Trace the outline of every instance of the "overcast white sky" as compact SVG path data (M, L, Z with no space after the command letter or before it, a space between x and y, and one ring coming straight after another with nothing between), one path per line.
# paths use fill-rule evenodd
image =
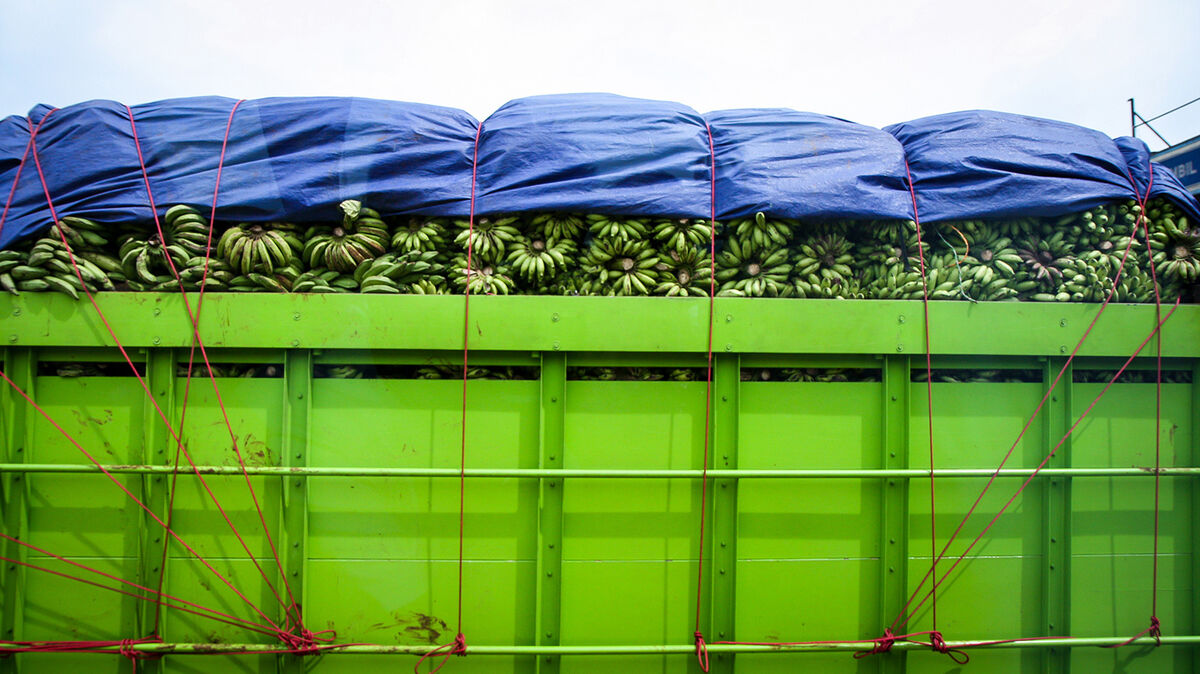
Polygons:
M877 126L952 110L988 108L1066 120L1118 135L1129 134L1129 96L1147 118L1200 95L1200 0L1012 0L788 1L782 0L553 2L546 0L375 2L364 0L262 2L227 0L4 1L0 2L0 115L22 114L39 101L59 106L95 98L113 98L130 104L171 97L214 94L245 98L284 95L347 95L415 101L459 107L482 119L509 99L535 94L598 91L683 102L702 112L722 108L779 106L830 114ZM1154 125L1173 144L1200 134L1199 103Z

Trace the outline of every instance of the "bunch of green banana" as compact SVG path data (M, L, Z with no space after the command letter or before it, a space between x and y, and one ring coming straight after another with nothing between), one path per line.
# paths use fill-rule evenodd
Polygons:
M123 237L123 242L118 251L124 276L129 287L134 290L169 290L178 288L177 273L181 273L189 260L194 257L179 244L171 244L164 246L156 234L146 238Z
M342 223L334 226L320 225L309 228L306 232L302 255L303 260L309 268L325 267L350 274L362 262L386 253L391 240L387 226L378 212L364 206L358 200L347 200L338 205L344 214Z
M470 294L505 295L512 294L515 290L515 284L508 267L502 264L474 258L470 261L470 270L466 255L459 255L452 261L452 281L455 287L462 291L469 290Z
M276 223L258 224L242 223L229 228L222 234L216 249L216 255L226 261L243 275L247 275L253 272L270 274L278 267L286 266L301 249L300 239L296 236L293 225L286 223Z
M446 229L445 223L442 219L417 216L409 218L396 230L391 239L391 249L397 253L436 251L442 250L446 247L445 238Z
M838 368L787 368L781 372L784 381L791 382L820 383L849 382L846 370Z
M727 247L716 256L716 279L719 285L718 296L785 297L791 292L788 280L792 267L788 262L788 248L762 248L752 242L741 242L739 238L733 237L727 240Z
M845 237L838 235L824 235L804 241L798 246L793 262L793 275L810 283L816 283L823 279L832 282L843 282L853 277L852 265L854 264L853 247Z
M364 374L361 368L349 365L339 365L337 366L324 366L324 372L326 377L336 379L364 379Z
M979 301L999 301L1016 297L1016 292L1009 283L1023 263L1022 259L1011 245L1011 239L1001 235L992 227L985 223L977 221L978 227L964 227L958 231L963 232L963 237L939 231L940 237L952 243L951 250L955 257L953 264L960 269L964 278L972 281L972 299ZM948 225L938 225L938 229L949 229Z
M1157 275L1163 284L1181 286L1200 282L1200 227L1190 227L1186 216L1176 212L1163 212L1155 221L1156 226L1151 233L1150 240L1151 254Z
M920 272L916 270L905 271L900 266L885 269L884 274L874 277L870 284L864 284L864 291L869 298L876 299L895 299L918 300L924 296L924 286Z
M252 292L257 291L280 292L290 292L302 273L302 266L300 260L293 258L288 264L277 268L270 273L251 272L247 274L236 276L229 281L227 290L237 292Z
M438 256L437 251L411 251L403 254L387 254L375 259L364 261L354 270L354 277L363 293L383 293L442 294L445 280L443 266L437 262Z
M698 247L706 249L710 249L714 232L713 228L706 220L696 220L685 218L675 218L658 221L654 224L653 239L658 242L661 251L675 251L680 253Z
M182 205L176 205L167 210L162 221L164 237L168 244L178 245L192 256L204 256L209 243L210 229L208 220L202 216L200 212L190 206Z
M542 239L536 232L529 238L521 236L511 243L507 259L513 270L535 289L540 288L568 269L574 264L578 249L572 240Z
M598 286L596 293L614 296L649 295L652 288L656 287L656 276L655 267L660 261L654 250L643 241L595 238L588 250L583 264L586 268L597 270L595 280Z
M583 217L575 214L548 213L534 216L531 221L533 232L545 239L562 240L577 240L582 236L587 227Z
M1023 264L1025 276L1041 283L1043 291L1054 289L1061 282L1063 269L1074 263L1075 256L1072 247L1061 230L1045 237L1035 233L1026 237L1018 244L1017 252Z
M196 256L185 261L183 268L179 270L180 280L184 288L188 290L199 290L202 284L206 291L222 291L227 289L230 282L236 276L236 272L231 265L219 258L207 258L200 256Z
M79 218L65 218L52 227L47 235L34 241L28 252L12 249L0 252L0 288L15 294L19 291L54 291L67 294L78 300L80 291L112 290L114 286L106 270L120 265L115 259L96 249L105 239L96 233L99 227L90 221ZM69 242L70 250L63 242L63 237Z
M518 217L481 217L476 219L472 228L469 220L459 220L454 223L460 230L454 241L459 245L464 253L470 248L472 255L472 265L477 261L488 262L498 262L503 260L507 252L508 245L520 237L520 230L515 226L519 221Z
M644 220L633 218L623 218L614 216L598 214L593 214L586 217L591 235L597 239L603 239L615 241L641 241L647 237L648 229Z
M794 221L775 219L770 219L762 212L757 212L753 217L734 220L730 224L730 229L742 244L751 244L761 249L776 248L788 245L793 235Z
M780 296L816 299L863 299L868 296L862 288L859 280L854 277L843 277L835 279L822 278L809 275L805 277L797 277L792 280L787 292Z
M712 267L711 258L698 247L690 247L680 251L671 249L659 257L654 269L659 273L660 282L654 289L654 294L670 296L693 296L708 297L712 286Z
M292 286L292 292L299 293L345 293L356 292L359 288L358 282L353 275L322 267L317 267L299 275Z

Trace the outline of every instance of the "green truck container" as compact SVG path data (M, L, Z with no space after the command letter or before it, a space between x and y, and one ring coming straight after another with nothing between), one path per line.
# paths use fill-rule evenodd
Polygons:
M853 658L883 634L1007 451L1101 307L1095 304L934 302L929 305L937 539L931 541L929 423L922 302L716 298L712 318L712 408L705 415L709 299L516 296L470 298L469 363L508 377L471 379L466 386L462 627L469 653L445 661L446 672L695 672L693 634L697 611L714 672L947 672L961 666L927 646L900 641L886 654ZM167 655L135 661L138 672L396 672L414 667L419 654L452 641L458 628L459 475L462 444L464 300L461 296L206 294L199 329L209 359L225 376L184 378L193 336L179 293L105 293L96 298L154 397L146 396L91 306L54 293L0 297L3 372L46 412L43 417L8 384L0 394L3 532L34 547L2 540L0 641L139 639L154 631L156 605L105 589L117 582L70 565L73 561L149 588L158 584L166 540L162 529L66 440L51 418L159 517L173 500L171 527L274 622L284 618L271 589L283 574L309 628L350 646L307 656L251 652L280 648L278 639L174 609L162 610L158 643L112 645L103 653L26 653L0 658L2 672L128 672L135 662L117 652ZM1200 387L1200 305L1182 305L1163 327L1161 407L1157 416L1154 338L937 592L938 628L949 642L1051 637L966 650L969 672L1200 672ZM1156 326L1154 305L1109 305L940 567L944 570L1046 456ZM165 553L165 593L248 620L258 617L180 544ZM154 405L177 425L186 392L183 442L253 555L247 555L187 464L172 476L176 446ZM1154 599L1164 638L1107 650L1148 627ZM247 479L234 458L216 390L247 464ZM774 646L714 642L807 642L863 639L857 644ZM933 619L926 603L905 630L929 630ZM706 418L712 423L707 490L702 488ZM596 368L619 368L629 376L595 377ZM1154 475L1156 428L1163 470ZM1159 486L1159 532L1154 536L1156 480ZM363 378L331 377L346 365ZM430 366L450 375L422 380ZM260 522L246 479L265 514Z

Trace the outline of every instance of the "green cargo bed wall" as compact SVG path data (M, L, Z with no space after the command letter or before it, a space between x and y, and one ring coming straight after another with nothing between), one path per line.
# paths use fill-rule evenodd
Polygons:
M523 378L469 382L463 627L472 653L447 662L447 672L698 671L690 642L696 594L705 381L606 381L583 377L599 368L704 368L707 299L479 297L472 299L472 366L519 368ZM412 378L414 366L461 367L462 298L449 297L217 295L207 298L200 330L214 365L256 368L257 377L220 376L218 384L291 587L312 630L335 629L337 642L397 646L391 655L372 645L316 656L178 654L138 663L138 672L405 672L424 648L453 639L456 614L461 380ZM804 641L878 638L930 566L927 403L919 302L716 300L712 451L701 624L709 641ZM1155 404L1153 341L1132 366L1143 374L1112 387L1044 470L939 590L939 627L950 641L1070 635L1112 644L1145 628L1150 612ZM931 306L934 410L939 547L959 522L1059 370L1098 306L936 303ZM175 445L91 310L58 296L0 297L3 371L154 511L166 512ZM1163 329L1162 461L1158 607L1165 645L1107 649L1028 641L1019 648L973 649L965 671L1192 672L1200 663L1200 537L1199 444L1200 309L1182 305ZM163 538L161 530L7 385L0 397L4 531L49 552L145 585L157 583ZM996 512L1155 325L1153 306L1111 306L952 549L954 556ZM4 565L0 640L116 639L146 634L155 617L153 605L42 571ZM97 298L174 424L181 407L190 334L178 295L113 293ZM235 458L210 381L197 377L189 390L185 443L253 554L273 580L279 575ZM256 604L278 619L278 604L193 474L177 477L172 527ZM778 649L711 645L713 671L953 671L945 655L899 645L889 654L854 660L849 651L787 654ZM179 545L169 547L165 592L247 619L255 614ZM271 648L264 636L167 608L162 639L191 650ZM129 671L129 661L114 654L24 654L0 659L0 672ZM2 555L72 575L87 575L47 555L7 542ZM332 379L329 368L349 365L375 372L378 378ZM907 628L929 629L928 604ZM1001 371L989 381L969 381L979 370Z

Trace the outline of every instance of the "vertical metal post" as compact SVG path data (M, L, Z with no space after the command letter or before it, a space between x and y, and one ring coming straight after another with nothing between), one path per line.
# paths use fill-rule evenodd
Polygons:
M738 480L724 478L715 480L712 492L712 523L707 554L710 561L711 594L709 607L710 625L707 633L712 640L732 640L736 638L735 625L735 577L737 557L736 546L737 538ZM737 354L718 354L714 358L712 414L713 429L712 446L713 466L725 469L737 469L739 418L740 361ZM711 672L733 674L735 654L716 654L711 661Z
M1137 126L1136 121L1136 114L1134 97L1128 99L1130 111L1131 135L1132 137L1136 138L1136 130Z
M307 450L312 387L312 350L293 349L286 351L284 369L284 387L285 393L284 410L283 465L290 467L303 467L307 465ZM306 558L307 516L307 497L308 477L296 475L282 478L282 526L281 545L284 571L294 599L298 603L301 614L306 601L304 579ZM303 674L306 662L302 656L282 654L277 661L279 671L284 674Z
M161 573L165 579L165 570L161 568L164 546L169 546L169 537L164 530L146 511L140 511L139 558L139 584L156 590ZM159 408L174 425L175 353L169 348L149 349L146 364L146 382ZM174 445L171 435L151 400L147 398L143 405L143 447L141 455L142 462L149 465L164 465L173 463ZM170 475L141 475L140 497L149 509L165 521L170 480ZM156 631L155 620L159 608L154 602L139 602L137 633L140 637L150 636ZM139 670L154 674L161 671L161 660L149 659L141 663ZM182 437L182 428L176 428L176 433Z
M1057 636L1070 635L1070 600L1069 563L1071 479L1068 475L1045 480L1046 500L1043 522L1046 567L1043 571L1042 634ZM1064 436L1072 421L1071 402L1073 367L1068 367L1046 406L1043 416L1043 453L1048 452ZM1054 674L1069 672L1070 648L1050 648L1045 652L1044 671ZM1043 367L1043 387L1047 390L1054 378L1066 362L1066 358L1047 358ZM1053 468L1068 468L1071 464L1070 450L1071 442L1069 437L1046 465Z
M880 618L879 635L899 615L907 599L907 552L908 548L907 523L909 516L909 485L906 479L886 478L881 480L883 493L881 520ZM911 385L910 359L906 356L885 356L883 370L883 446L882 467L889 469L908 469L910 397ZM900 674L906 670L906 651L895 651L876 657L881 672Z
M1200 634L1200 486L1194 479L1190 485L1192 492L1192 514L1191 525L1193 594L1191 624L1190 634ZM1193 361L1192 369L1190 430L1191 436L1191 459L1188 465L1200 467L1200 357ZM1200 674L1200 648L1194 652L1193 665L1196 674ZM1177 632L1172 628L1171 632Z
M539 479L539 490L536 610L536 645L560 645L561 587L563 524L563 492L565 488L563 479ZM565 394L566 384L566 355L560 352L545 352L541 361L540 421L539 438L540 442L539 469L561 469L564 465ZM538 656L536 672L548 674L557 674L560 670L561 656Z
M3 563L0 579L0 640L19 640L24 598L24 569L17 564ZM29 421L30 407L10 386L4 386L3 397L4 422L6 426L7 461L15 463L26 462L32 434ZM0 477L0 484L3 488L3 531L9 535L22 540L27 537L29 492L27 477L22 472ZM31 348L9 348L5 355L4 366L6 375L32 398L36 399L35 390L36 358ZM27 548L6 540L2 547L4 556L16 560L25 561ZM0 658L0 672L17 673L17 657Z

